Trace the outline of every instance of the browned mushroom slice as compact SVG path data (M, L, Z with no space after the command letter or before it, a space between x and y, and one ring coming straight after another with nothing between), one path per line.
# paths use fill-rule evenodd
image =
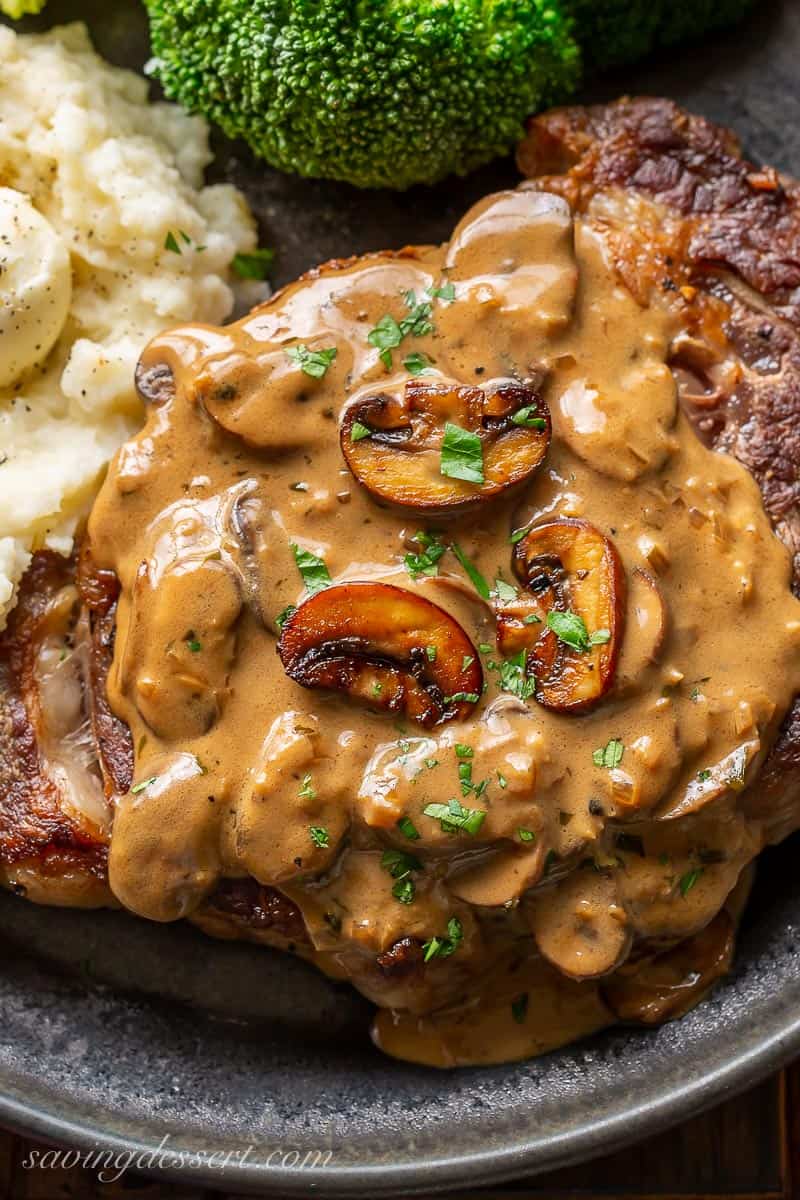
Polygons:
M580 712L597 702L609 689L613 681L623 635L625 616L625 579L621 562L612 542L588 522L564 518L533 528L516 545L513 566L526 591L517 601L504 605L498 616L498 646L506 658L526 651L526 670L535 677L537 700L548 708L565 712Z
M482 388L413 379L407 382L403 395L373 394L351 405L345 413L340 434L343 454L353 475L379 501L431 515L461 515L466 510L527 480L544 459L550 440L550 418L546 405L532 385L501 380ZM445 473L450 469L460 472L459 457L463 448L463 477Z
M443 609L415 593L388 584L357 582L331 586L306 600L284 624L278 648L285 671L294 681L307 688L333 688L388 712L402 711L426 728L470 713L481 693L484 681L477 651L460 625Z
M703 930L669 950L625 967L603 984L603 997L619 1020L652 1025L681 1015L693 1006L716 980L729 970L734 948L734 924L728 912L723 909Z
M631 942L631 929L625 910L617 898L615 882L612 876L590 868L575 872L555 886L546 888L534 894L528 913L530 926L541 954L564 974L576 979L587 979L609 974L626 958Z

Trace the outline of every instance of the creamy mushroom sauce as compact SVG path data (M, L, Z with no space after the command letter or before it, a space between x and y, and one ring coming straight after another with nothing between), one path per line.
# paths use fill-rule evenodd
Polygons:
M90 519L93 560L122 582L109 702L132 729L137 785L117 803L110 859L110 884L121 903L144 917L167 922L196 913L221 877L253 877L286 893L302 911L318 966L355 983L381 1006L374 1037L392 1055L443 1065L525 1058L604 1025L637 1005L630 988L657 991L656 1016L684 1008L726 966L731 937L722 927L736 883L765 840L761 825L747 816L746 794L799 684L800 605L790 594L788 553L772 532L754 480L734 459L704 448L681 413L667 359L680 319L664 306L641 307L615 276L597 232L573 217L563 200L524 188L485 199L463 219L449 244L329 265L287 288L235 326L176 328L149 345L140 368L161 383L142 432L120 450ZM489 387L495 381L535 385L549 408L553 439L543 463L512 497L503 491L451 520L380 505L349 471L340 447L339 426L350 406L376 395L402 396L409 354L424 354L431 367L418 381ZM427 728L343 692L305 689L288 677L277 652L277 615L306 598L292 544L323 559L334 582L381 581L427 598L456 618L481 660L486 689L458 717ZM496 618L524 592L512 569L512 531L564 517L588 521L617 547L627 585L613 620L622 647L610 690L586 711L566 714L502 690ZM420 528L458 545L493 589L486 602L449 549L431 575L412 579L404 561ZM429 300L431 326L382 356L367 336L387 313L398 321ZM405 937L425 945L429 961L407 978L380 971L375 961ZM422 810L452 798L486 814L477 833L455 832ZM403 904L382 858L388 848L414 855L413 900ZM338 351L319 379L307 374L287 350ZM418 450L433 484L442 481L436 438ZM653 966L653 953L695 935L687 947ZM605 649L600 643L581 653L590 672ZM475 496L477 484L450 480L459 497ZM409 817L420 837L409 841L398 822Z

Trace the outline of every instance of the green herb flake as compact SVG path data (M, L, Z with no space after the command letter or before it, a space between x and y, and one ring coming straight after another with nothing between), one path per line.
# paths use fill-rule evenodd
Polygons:
M178 255L182 254L181 248L175 235L172 231L169 231L166 236L164 245L165 249Z
M501 662L499 682L502 690L516 696L523 701L527 701L534 694L536 685L534 677L529 675L527 669L528 654L526 649L522 649L519 653Z
M431 770L439 765L439 760L434 758L429 758L424 760L424 764L427 769Z
M363 440L372 436L372 430L358 421L354 421L350 430L350 442L357 442Z
M294 555L295 561L306 588L310 596L330 586L332 581L324 560L291 542L291 548Z
M319 848L329 848L329 834L327 829L323 827L313 826L308 828L313 844Z
M594 750L592 757L595 766L610 769L615 769L621 762L624 752L624 743L619 739L610 739L605 746Z
M391 351L400 345L403 338L403 334L397 321L389 314L385 314L368 334L367 341L380 351L380 357L387 369L391 369L392 359Z
M405 816L398 819L396 823L397 827L403 835L409 840L419 840L420 834L410 817Z
M700 770L697 774L697 779L702 782L706 782L711 779L712 775L711 769L707 768Z
M439 299L448 303L452 303L455 299L456 294L454 284L449 281L437 288L432 288L428 289L428 295L435 299Z
M312 800L316 798L317 794L312 782L312 778L310 774L306 774L303 778L301 787L298 792L298 797L302 799L307 799Z
M489 586L485 578L457 543L452 543L450 549L466 573L478 593L483 599L488 601L490 598L490 591Z
M130 792L135 795L140 793L149 787L157 781L158 776L152 776L138 783L131 787Z
M483 654L487 654L492 652L493 648L489 643L483 643L483 642L478 645L479 652Z
M461 743L456 743L455 748L455 753L458 758L468 759L474 757L474 749L469 745Z
M524 828L518 828L517 833L521 842L526 843L532 843L536 841L536 834L534 831Z
M462 659L462 670L465 670L474 663L475 660L473 656L468 655L464 655Z
M703 868L696 868L684 874L679 881L679 889L682 897L686 897L698 881L703 872Z
M474 837L480 830L487 814L484 810L472 809L462 806L459 800L452 798L447 804L439 803L428 804L423 810L424 815L439 821L442 832L449 833L463 832Z
M441 448L440 472L443 476L458 479L478 485L484 484L483 446L477 433L463 429L455 423L447 422Z
M381 859L381 867L388 871L394 879L399 879L414 871L421 871L423 867L422 863L414 856L404 851L393 849L388 849L383 852Z
M547 423L546 419L540 416L537 406L533 405L521 407L511 418L512 423L518 426L533 429L537 431L543 431L547 428Z
M479 693L473 692L460 691L452 694L445 697L445 703L461 702L468 703L476 703L480 698Z
M506 777L498 770L497 775L498 783L501 789L505 790L508 786L508 782Z
M430 371L430 364L427 356L419 352L414 352L407 355L403 360L403 366L411 375L415 377Z
M449 957L458 949L463 939L463 928L459 918L453 917L448 922L446 935L433 937L423 944L423 962L427 963L438 957Z
M231 265L233 270L241 279L262 281L266 280L275 256L274 250L267 248L262 248L249 252L236 254Z
M430 662L435 662L437 657L437 649L435 645L427 645L425 648L427 660Z
M534 614L527 614L523 619L523 624L527 625L538 624L542 623L541 619L538 615Z
M525 526L512 531L509 540L510 544L515 545L521 541L529 532L531 527L529 526Z
M605 629L598 630L590 635L582 618L577 614L569 610L563 612L556 610L551 610L547 616L547 625L556 635L563 642L579 652L585 652L595 645L604 644L610 641L611 635L609 630Z
M301 343L286 350L286 356L299 367L308 376L317 380L322 378L336 358L339 350L335 347L326 348L312 351L306 345Z
M529 996L527 992L524 992L515 997L511 1003L511 1010L514 1021L518 1024L523 1024L526 1020L529 1004Z
M411 540L422 548L419 553L408 552L404 558L404 564L411 578L415 580L422 576L435 577L438 572L438 564L448 547L435 535L422 531L418 531Z
M185 640L187 647L191 653L199 653L202 649L202 644L193 632L191 632L186 635Z
M495 580L494 593L498 600L504 603L511 603L517 599L517 591L513 586L499 578Z
M410 877L405 877L396 881L392 888L392 896L403 904L409 905L414 902L416 891L416 886L414 880Z

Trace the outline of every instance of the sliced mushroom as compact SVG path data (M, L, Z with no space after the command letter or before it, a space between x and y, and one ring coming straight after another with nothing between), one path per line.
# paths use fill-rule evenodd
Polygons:
M512 565L526 592L519 600L503 606L498 616L498 648L507 657L527 650L527 672L535 677L537 700L546 707L563 712L579 712L596 703L612 686L623 635L625 618L625 580L621 561L611 541L587 521L562 518L532 529L517 544ZM569 644L550 627L547 620L560 613L578 617L588 638L582 647Z
M617 1018L623 1021L652 1025L681 1015L693 1006L715 981L729 970L734 946L734 924L728 912L723 909L703 930L669 950L626 967L606 982L603 987L603 997Z
M592 868L576 871L554 887L544 889L532 899L528 912L528 920L541 954L564 974L576 979L587 979L609 974L625 959L630 948L632 934L626 911L617 898L615 881L612 875L596 871Z
M306 600L285 622L277 650L287 675L303 687L340 690L383 711L402 712L426 728L456 718L463 719L470 713L482 692L483 678L477 650L459 624L447 612L418 594L384 583L355 582L331 586Z
M550 416L544 401L531 383L521 384L511 380L497 380L483 388L414 379L408 381L403 394L375 393L349 406L343 419L340 437L343 454L353 475L379 501L431 515L457 515L526 481L542 462L550 441ZM446 424L451 423L481 439L483 482L473 482L441 474L441 456Z

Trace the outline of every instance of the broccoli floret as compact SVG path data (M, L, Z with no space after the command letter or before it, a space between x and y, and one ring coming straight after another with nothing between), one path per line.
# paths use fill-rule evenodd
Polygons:
M587 66L601 68L635 61L658 47L667 46L734 23L752 6L754 0L563 0L574 21L575 36L581 45Z
M47 0L0 0L0 14L8 16L14 19L18 19L27 14L37 14L42 10Z
M559 0L145 0L150 15L156 71L168 96L214 120L230 137L243 137L257 153L279 168L305 175L346 180L359 186L405 188L415 183L431 183L453 172L464 173L507 151L522 134L523 121L530 112L566 96L579 79L580 55Z

